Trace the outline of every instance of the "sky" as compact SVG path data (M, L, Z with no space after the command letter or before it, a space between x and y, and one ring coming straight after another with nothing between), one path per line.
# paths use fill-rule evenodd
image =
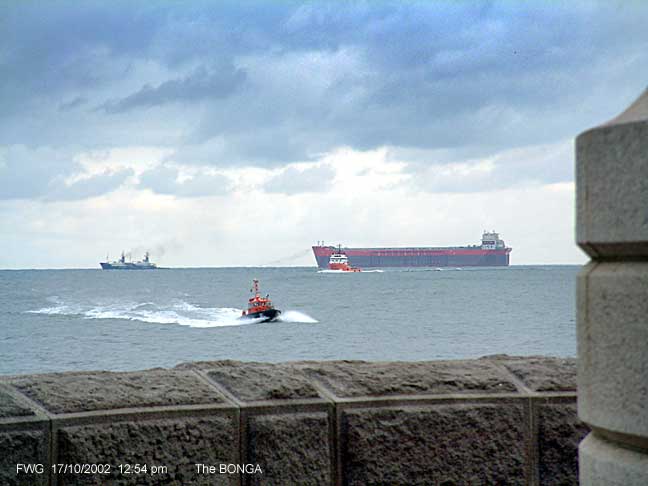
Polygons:
M574 243L574 136L621 113L648 85L648 2L393 1L255 1L241 2L11 1L0 2L0 268L98 268L98 262L125 251L138 260L149 249L153 260L165 266L315 265L310 247L318 241L347 246L443 246L478 244L483 230L496 230L512 249L511 264L579 264L587 260Z

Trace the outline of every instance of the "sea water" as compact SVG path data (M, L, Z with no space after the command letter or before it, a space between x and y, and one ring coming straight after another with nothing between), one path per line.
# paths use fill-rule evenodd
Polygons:
M515 266L495 268L385 269L381 272L327 273L308 267L175 269L148 271L56 270L0 271L0 375L90 369L129 370L172 366L185 361L229 359L267 361L282 361L307 359L418 360L472 358L492 354L575 356L575 278L578 266ZM265 324L238 320L247 301L252 279L258 277L263 295L268 293L282 314L280 321Z

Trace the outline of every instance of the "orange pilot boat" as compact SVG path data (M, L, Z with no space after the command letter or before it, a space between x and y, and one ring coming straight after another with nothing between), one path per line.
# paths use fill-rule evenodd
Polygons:
M274 308L272 302L269 298L269 294L265 297L261 297L259 291L259 283L258 279L253 279L253 288L249 290L254 294L248 301L248 307L247 311L243 311L240 319L262 319L258 322L268 322L275 321L281 313L281 311Z
M338 251L332 254L329 259L328 268L329 270L345 272L361 272L360 268L350 266L348 262L348 258L346 254L342 252L340 244L338 247Z

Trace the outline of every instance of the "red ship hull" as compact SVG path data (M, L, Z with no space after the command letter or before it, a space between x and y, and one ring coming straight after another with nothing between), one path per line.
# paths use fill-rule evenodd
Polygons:
M348 258L350 265L361 268L398 267L449 267L486 266L508 266L510 262L509 255L512 250L511 248L494 249L483 249L477 246L471 247L450 247L442 248L430 247L408 248L342 248ZM327 268L330 256L338 249L332 246L312 246L313 252L319 268Z

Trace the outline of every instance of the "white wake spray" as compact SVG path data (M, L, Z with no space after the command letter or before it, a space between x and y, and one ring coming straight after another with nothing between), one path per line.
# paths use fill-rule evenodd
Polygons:
M304 313L294 310L287 310L280 315L278 320L282 322L301 323L316 323L320 321L318 321L310 316Z
M36 314L80 316L86 319L118 319L160 324L174 324L196 328L204 328L236 326L260 323L264 319L239 319L243 310L237 308L201 307L182 301L167 305L161 305L150 302L140 303L120 303L105 305L66 304L57 300L56 305L27 312ZM317 323L318 321L304 313L294 310L289 310L282 313L277 321L289 323Z

